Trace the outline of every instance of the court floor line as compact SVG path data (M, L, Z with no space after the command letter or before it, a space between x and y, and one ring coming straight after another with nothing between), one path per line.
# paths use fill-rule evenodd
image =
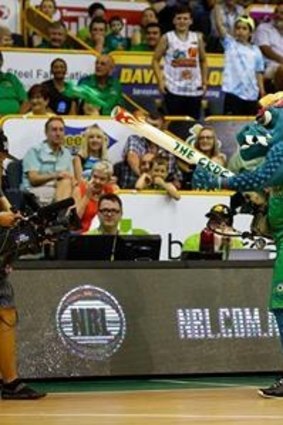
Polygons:
M147 419L175 419L198 420L204 420L209 419L210 421L227 420L251 420L255 421L260 420L283 420L283 415L212 415L184 414L172 414L156 413L154 414L138 413L133 414L113 413L49 413L37 412L39 413L0 413L0 418L14 417L17 418L54 418L69 417L88 418L86 417L95 418L129 418L136 419L140 418Z
M56 392L49 391L49 396L61 397L72 396L84 396L85 394L92 395L116 395L114 394L121 395L128 394L145 393L149 392L153 393L157 393L159 392L163 393L182 392L195 391L193 392L199 391L203 391L208 388L195 388L184 388L152 389L128 390L123 390L89 391L84 391L74 392L76 391L68 392ZM247 386L238 386L233 388L236 390L256 389L259 387ZM215 386L212 390L218 391L222 391L226 389L230 389L230 387L225 388L221 387L217 388Z
M174 380L164 379L162 380L151 380L151 382L158 383L164 383L177 384L188 385L189 390L190 389L194 389L192 384L194 384L208 386L215 387L213 386L220 387L234 387L257 388L257 386L241 384L239 382L238 384L220 383L216 381L214 383L213 381L209 382L204 381L200 380L188 381Z

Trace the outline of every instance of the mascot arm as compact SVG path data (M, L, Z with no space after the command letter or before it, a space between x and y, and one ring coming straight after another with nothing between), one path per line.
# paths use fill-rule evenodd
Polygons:
M283 185L283 142L274 146L269 152L266 157L265 162L254 171L247 171L239 174L235 176L224 179L221 179L220 186L222 188L240 191L255 191L276 185Z

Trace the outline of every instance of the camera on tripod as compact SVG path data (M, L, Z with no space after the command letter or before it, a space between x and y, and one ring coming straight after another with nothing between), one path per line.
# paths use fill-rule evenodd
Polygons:
M0 228L0 255L2 258L2 267L15 261L19 256L29 254L35 254L40 253L44 243L49 242L53 242L69 234L70 230L78 229L79 225L74 209L69 210L74 204L74 198L68 198L41 208L31 214L20 219L14 227L10 228Z

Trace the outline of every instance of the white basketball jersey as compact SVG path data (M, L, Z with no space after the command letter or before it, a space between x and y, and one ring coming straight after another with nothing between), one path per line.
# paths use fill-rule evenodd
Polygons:
M166 34L168 46L164 60L164 72L167 90L174 94L184 96L199 96L203 93L199 54L199 45L197 32L189 32L186 40L182 40L176 35L175 31L171 31Z

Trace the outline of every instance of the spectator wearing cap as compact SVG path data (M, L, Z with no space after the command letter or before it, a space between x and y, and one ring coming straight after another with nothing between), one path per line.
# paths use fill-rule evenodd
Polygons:
M27 112L29 108L29 105L27 101L27 94L25 89L18 77L11 73L2 71L4 61L3 56L1 51L0 53L0 116L11 114L21 114Z
M224 204L216 204L211 208L209 212L205 215L208 219L206 224L202 231L196 234L190 235L184 242L182 249L184 251L218 252L223 252L227 254L231 248L242 248L243 244L239 238L229 237L234 231L233 228L233 214L230 208Z
M104 5L100 3L92 3L88 8L88 14L90 21L98 17L104 19L105 21L106 17L106 9ZM77 34L77 37L81 39L82 41L86 42L88 41L86 40L90 38L89 25L88 27L84 27L79 30Z
M222 22L218 2L214 9L217 29L221 37L224 49L224 65L222 91L224 92L224 114L233 115L256 115L258 108L258 99L265 95L263 79L264 66L264 62L262 54L259 48L250 42L255 26L253 19L248 16L241 16L236 19L234 29L234 35L232 36L228 33Z

